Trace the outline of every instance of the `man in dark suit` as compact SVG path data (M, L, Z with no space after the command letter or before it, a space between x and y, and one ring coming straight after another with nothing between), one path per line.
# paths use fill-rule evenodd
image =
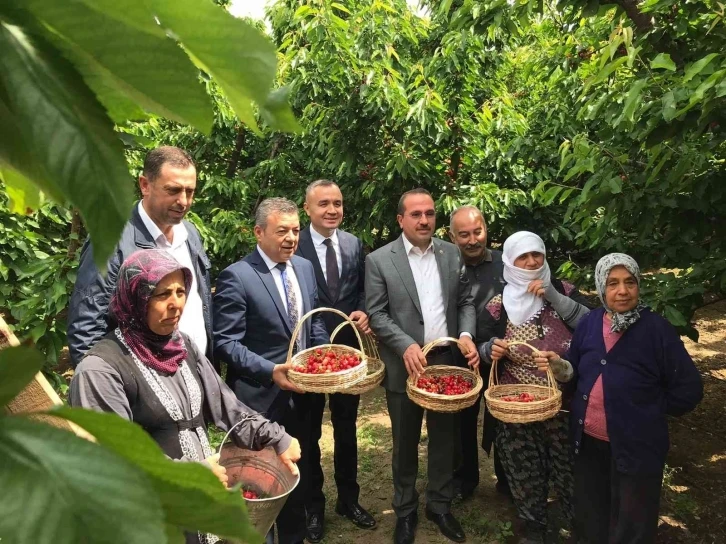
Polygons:
M219 360L227 364L227 383L248 406L267 415L269 420L283 425L288 433L300 441L302 453L301 464L305 463L309 430L309 397L297 389L286 377L291 364L286 361L293 330L303 316L318 305L317 287L313 267L309 261L294 255L299 238L299 219L297 206L286 198L273 198L262 201L256 213L254 231L258 242L255 251L223 271L218 278L214 300L214 351ZM278 544L299 544L305 537L305 512L304 508L305 482L303 478L291 494L277 519ZM295 351L326 343L330 340L322 320L318 313L304 323L295 341ZM268 544L273 544L273 531L267 537Z
M349 316L363 334L369 333L368 318L365 312L364 278L365 258L361 240L339 228L343 218L343 196L337 184L328 180L318 180L311 183L306 190L305 210L310 219L310 225L301 231L297 254L309 260L315 269L320 305L337 309ZM376 526L375 519L358 503L360 490L357 480L357 450L356 423L360 396L337 393L328 396L334 435L334 454L335 480L338 494L336 512L346 517L359 527L369 529ZM301 470L307 475L308 487L306 499L307 525L307 540L315 544L323 538L325 501L323 490L324 477L320 461L321 455L319 445L325 401L325 394L310 394L311 416L310 454ZM335 343L361 348L351 327L345 327L335 336ZM323 313L328 334L332 332L344 319L334 313Z
M455 364L460 355L450 344L431 350L427 360L421 349L425 344L442 337L458 337L469 366L476 368L479 364L479 356L472 339L475 329L475 311L469 285L458 248L449 242L432 238L435 228L435 207L431 195L425 189L415 189L403 194L399 202L397 219L403 231L401 237L369 255L366 260L366 304L372 329L380 341L380 353L386 368L384 384L388 409L392 424L393 444L392 464L394 488L393 508L398 518L394 534L395 544L410 544L414 542L417 523L418 496L415 486L418 468L418 452L423 414L423 409L411 401L406 394L406 381L409 375L418 375L427 364ZM428 484L426 494L426 517L437 525L444 536L457 542L463 542L466 538L462 528L450 511L453 494L453 473L458 440L458 419L456 414L429 412L427 416L428 442Z
M479 209L473 206L463 206L452 212L449 232L452 242L459 246L466 266L465 270L470 284L477 317L476 342L480 346L491 337L491 330L497 324L485 307L494 296L502 293L504 285L502 255L501 251L492 250L487 247L487 227L483 215ZM461 420L461 454L454 478L455 495L463 500L472 495L479 482L479 467L477 435L482 392L475 404L459 413ZM485 407L482 446L487 453L491 453L495 434L496 421ZM497 477L496 490L506 495L510 494L507 478L497 452L494 448L494 470ZM489 369L482 369L483 383L488 383L488 374Z

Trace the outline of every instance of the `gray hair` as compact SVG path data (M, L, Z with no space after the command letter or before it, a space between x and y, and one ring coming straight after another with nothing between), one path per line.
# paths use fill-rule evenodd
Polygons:
M307 187L305 191L305 199L307 199L312 191L318 187L325 187L334 186L339 188L338 184L332 180L324 179L319 179L310 183Z
M450 219L450 223L449 227L451 232L455 232L453 227L454 223L454 219L457 214L461 212L467 212L472 213L479 216L484 226L486 226L486 221L480 209L475 206L471 205L464 205L455 209L451 214Z
M274 213L285 214L298 214L299 212L297 205L289 199L278 197L271 198L268 198L262 201L255 212L255 226L258 226L264 230L266 227L269 216Z

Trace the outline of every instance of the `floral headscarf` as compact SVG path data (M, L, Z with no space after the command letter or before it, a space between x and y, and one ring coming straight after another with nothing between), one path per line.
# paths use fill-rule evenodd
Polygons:
M625 267L634 277L640 287L640 272L638 264L633 258L626 254L620 253L611 253L601 258L598 262L595 269L595 278L596 288L600 299L606 309L611 315L611 332L623 332L640 318L640 313L646 306L639 300L635 308L631 310L621 313L613 311L606 303L605 295L607 279L611 271L614 267L621 266Z
M129 256L120 267L115 291L110 303L110 309L127 344L142 363L155 370L169 374L175 373L186 357L187 353L183 338L177 327L171 335L160 335L153 332L148 325L147 312L150 298L157 286L164 277L178 270L183 271L185 287L188 293L192 283L192 273L188 268L184 267L165 251L157 249L144 249L136 252Z

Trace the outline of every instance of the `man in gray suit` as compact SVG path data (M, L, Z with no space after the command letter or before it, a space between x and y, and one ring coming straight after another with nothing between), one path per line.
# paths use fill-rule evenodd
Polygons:
M476 321L473 300L459 250L452 244L432 237L435 229L435 206L430 193L423 189L415 189L403 194L399 201L397 220L404 233L397 240L370 254L366 260L366 303L371 327L380 342L380 353L386 367L385 389L393 436L393 455L392 464L394 488L393 508L398 518L394 534L395 544L414 543L417 520L418 495L415 488L423 410L406 396L406 381L409 375L418 375L427 364L455 364L462 359L453 346L443 346L430 351L427 359L422 352L422 345L444 336L460 338L468 365L476 369L479 364L479 357L472 338ZM428 485L426 493L426 517L437 524L444 537L462 543L466 538L462 528L450 511L453 494L453 474L458 435L458 419L455 414L427 412L428 444Z

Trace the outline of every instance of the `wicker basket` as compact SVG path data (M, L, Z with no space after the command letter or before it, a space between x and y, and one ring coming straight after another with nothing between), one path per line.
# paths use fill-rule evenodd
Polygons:
M460 375L472 381L474 387L469 392L459 395L447 395L432 393L420 389L415 386L417 376L410 376L407 380L406 392L409 398L418 405L428 410L438 412L458 412L473 405L476 401L483 386L483 381L478 372L463 367L443 365L433 365L426 367L420 377L429 377L449 375ZM461 345L457 338L443 337L425 345L422 350L425 357L433 348L448 342L454 342Z
M497 367L498 361L494 361L490 373L488 386L484 394L487 406L492 415L501 421L508 423L529 423L547 420L555 416L561 408L562 402L562 394L558 387L552 371L548 367L547 374L548 386L525 384L512 384L502 385L498 384L498 376ZM504 401L502 397L517 396L522 393L528 393L536 397L543 397L543 400L528 402ZM539 351L531 345L521 342L510 342L509 345L524 345L535 351Z
M375 337L371 334L363 334L362 337L361 351L365 353L367 361L367 375L361 380L348 389L339 392L353 395L360 395L369 391L379 386L383 380L385 373L385 367L383 362L380 358ZM331 335L331 344L341 329L349 325L354 328L356 326L350 321L344 321L335 328Z
M288 373L288 379L302 390L306 392L321 393L330 393L343 392L366 377L368 371L366 354L361 351L344 345L328 344L312 347L301 351L293 355L293 349L298 335L306 319L317 313L325 311L335 313L342 316L346 321L350 321L344 313L332 308L316 308L304 315L298 322L293 332L288 352L288 362L292 362L293 367ZM312 374L296 371L294 367L304 365L308 356L317 349L341 355L353 354L361 358L361 363L351 369L325 374ZM355 326L354 331L362 346L363 342Z

